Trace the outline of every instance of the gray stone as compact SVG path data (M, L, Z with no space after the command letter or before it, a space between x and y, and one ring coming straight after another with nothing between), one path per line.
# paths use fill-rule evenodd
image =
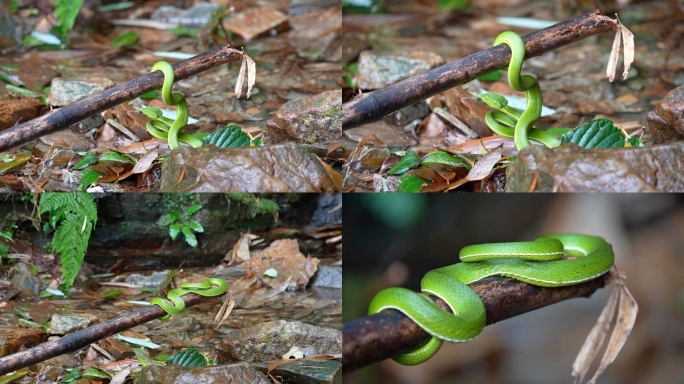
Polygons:
M292 17L289 22L293 30L288 33L288 39L292 46L294 46L299 56L314 61L340 62L342 55L342 38L341 34L342 20L342 14L341 7L333 7L326 10L317 12L313 12Z
M225 268L216 271L214 275L215 278L221 278L225 280L235 280L239 278L243 277L247 275L244 269L241 265Z
M311 286L318 287L337 288L342 289L342 267L319 266Z
M429 52L412 52L408 55L402 52L398 53L386 53L371 51L362 51L359 56L356 79L357 85L360 89L369 90L380 89L397 82L426 71L436 66L441 65L444 61L439 55Z
M21 46L21 24L17 19L5 6L4 3L0 5L0 55L4 55L12 53L17 53Z
M125 280L126 283L139 285L147 287L157 287L164 283L168 275L166 272L156 272L149 276L138 274L132 274L128 276Z
M172 364L167 366L149 365L141 370L140 374L134 380L134 384L181 384L192 383L215 384L243 384L247 383L260 384L269 384L271 383L264 374L244 363L203 367L189 367L185 368L178 365Z
M32 274L27 265L23 263L17 263L14 269L14 274L11 280L11 283L14 288L30 296L25 298L30 298L37 297L40 291L41 283L40 279Z
M282 377L286 382L301 384L342 384L342 368L341 363L335 360L314 360L304 358L278 367L270 371L270 375ZM255 364L255 367L263 372L268 372L268 363Z
M53 315L50 322L49 333L53 335L64 335L86 328L94 323L98 320L97 316L89 314L75 314L73 315Z
M50 104L54 106L64 106L114 86L114 84L110 79L95 77L81 80L58 78L52 79L50 91Z

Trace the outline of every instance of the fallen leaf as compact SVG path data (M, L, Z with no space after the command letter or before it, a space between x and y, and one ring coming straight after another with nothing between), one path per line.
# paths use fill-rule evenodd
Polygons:
M608 77L610 82L613 82L615 75L619 53L620 47L620 35L621 37L620 31L617 31L613 44L610 55L606 73Z
M498 147L486 154L479 159L473 166L466 178L469 181L473 181L482 180L489 176L494 166L502 157L502 147Z

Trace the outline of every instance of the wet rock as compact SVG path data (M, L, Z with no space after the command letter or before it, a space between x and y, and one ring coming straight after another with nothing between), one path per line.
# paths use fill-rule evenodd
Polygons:
M359 56L356 79L357 85L360 89L369 90L381 89L389 85L423 72L442 64L444 61L440 56L435 53L418 51L407 54L401 53L383 53L371 51L362 51Z
M249 275L253 274L258 277L264 285L281 291L285 289L292 291L293 290L302 289L308 284L309 280L316 272L319 260L316 258L306 257L300 252L298 240L292 239L282 239L273 241L267 249L255 252L249 260L245 261L242 265L245 270ZM264 276L265 271L275 269L278 275L273 277Z
M421 100L422 101L417 102L392 113L383 117L383 120L388 123L397 126L402 126L407 124L411 122L416 119L421 119L427 116L430 112L430 108L425 101Z
M291 15L297 15L312 12L321 11L340 4L338 0L292 0L289 5L288 14ZM341 14L341 10L337 11Z
M47 152L47 149L57 142L64 142L71 148L75 150L85 150L91 148L94 144L92 140L88 139L82 134L76 133L68 129L66 129L39 137L38 141L48 147L43 149Z
M341 123L342 90L333 90L287 102L279 109L267 123L270 138L274 144L292 141L302 144L311 144L325 150L332 144L339 141L342 133Z
M192 367L184 368L174 364L167 366L150 365L142 369L139 376L134 380L134 384L180 384L195 383L218 384L243 384L247 383L262 384L269 384L271 383L264 374L251 367L248 364L241 363L235 364L202 367Z
M614 110L608 102L603 100L596 101L590 100L583 100L575 104L580 114L592 116L598 114L610 115L614 113Z
M244 269L241 265L225 268L217 270L213 277L217 278L221 278L225 280L235 280L239 278L243 277L247 275Z
M150 18L162 22L182 25L186 27L200 27L207 23L211 20L212 12L216 9L220 8L220 4L210 3L199 3L188 9L181 9L168 5L164 5L160 6L151 14Z
M278 27L289 19L287 16L275 9L264 7L254 7L235 14L223 22L223 27L242 36L246 41L250 41L257 36L270 30Z
M5 356L19 351L23 348L29 348L44 342L47 341L48 335L40 328L29 327L29 328L18 327L16 328L0 328L0 356Z
M168 274L165 272L156 272L151 275L147 276L139 274L132 274L126 277L124 282L126 283L139 285L147 287L157 287L164 283L166 279Z
M335 288L342 289L342 267L320 266L313 280L312 285L314 287L318 287Z
M6 8L4 4L0 4L0 55L4 55L18 53L21 46L21 34L22 24L15 16L10 13L9 9Z
M506 192L527 192L533 179L537 177L537 185L535 191L580 192L678 192L684 190L684 180L681 176L681 169L684 169L684 143L678 142L673 144L656 145L648 147L626 148L608 150L596 149L585 149L573 144L567 144L553 150L541 145L532 145L522 150L517 157L515 163L508 168Z
M11 127L20 122L24 122L35 118L42 115L45 111L45 107L40 100L35 98L22 97L20 98L12 98L0 99L0 130L1 130Z
M220 149L212 145L206 145L197 149L188 146L172 151L169 157L162 167L161 192L333 192L338 188L322 162L318 157L294 143L288 143L261 147L255 147L232 149Z
M31 299L38 296L40 291L41 283L40 279L38 277L34 276L29 267L23 263L18 263L14 268L14 275L12 276L11 283L14 288L20 291L19 298L24 299Z
M270 374L275 377L281 376L286 382L301 384L342 384L342 368L340 362L333 360L316 360L304 358L281 366L270 371ZM256 368L265 373L269 372L267 363L255 364Z
M404 148L408 146L416 144L415 139L412 138L410 134L406 133L399 127L393 126L382 120L367 124L361 126L346 130L342 133L344 138L354 143L354 145L359 142L365 137L371 134L375 135L380 140L390 148ZM349 142L344 144L348 147Z
M271 361L279 358L290 350L294 346L302 348L313 348L320 354L336 355L341 354L342 344L342 335L340 330L319 327L298 321L277 320L254 325L249 327L233 331L226 335L217 348L217 360L221 363L235 361L244 361L252 363L258 362Z
M135 353L132 349L128 344L116 339L113 337L109 337L99 341L99 345L110 354L117 360L121 360L135 357Z
M292 17L289 22L292 28L288 35L288 39L291 45L295 47L299 56L314 61L340 62L342 55L342 40L341 36L342 18L342 12L341 7L333 7L325 11L313 12Z
M52 79L50 91L50 104L54 106L64 106L114 86L113 82L106 78L95 77L84 80L72 80L59 77Z
M319 196L316 209L307 227L316 228L323 226L331 226L336 227L342 223L342 194L321 194Z
M98 320L97 316L83 313L85 314L63 315L53 315L50 322L49 333L53 335L63 335L77 331L86 328L94 323Z
M669 92L662 101L657 104L655 110L648 113L647 118L649 123L649 127L655 143L664 143L684 139L684 86L681 86Z

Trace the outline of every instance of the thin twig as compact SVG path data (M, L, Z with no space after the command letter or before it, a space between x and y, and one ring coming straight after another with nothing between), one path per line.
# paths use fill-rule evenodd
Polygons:
M511 51L507 45L499 45L467 56L375 91L367 93L342 105L342 128L345 130L375 121L390 113L491 72L506 67L510 59ZM587 37L617 29L618 25L616 21L606 16L601 15L600 11L595 10L524 36L526 47L526 59L532 58Z
M348 373L363 367L392 357L399 353L409 351L424 344L429 336L408 317L394 309L351 321L343 324L343 372ZM610 273L607 273L600 277L581 284L554 288L539 287L508 278L497 277L484 279L469 286L483 299L486 310L486 324L490 325L509 318L565 300L578 297L587 297L606 285L611 281ZM450 311L446 303L440 299L433 299L442 310Z
M54 110L42 116L0 132L0 151L6 150L39 137L68 127L86 118L134 98L145 93L161 87L164 80L163 74L159 71L155 71L118 85L65 106ZM175 76L176 80L185 79L227 62L243 59L243 52L225 46L204 53L174 64Z

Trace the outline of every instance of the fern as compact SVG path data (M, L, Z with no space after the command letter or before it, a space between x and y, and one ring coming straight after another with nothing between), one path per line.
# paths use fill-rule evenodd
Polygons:
M83 0L55 0L55 16L58 21L54 28L59 37L63 43L68 43L68 33L73 28L76 18L83 3Z
M85 193L42 193L40 201L39 215L49 213L49 224L55 231L51 245L52 251L61 254L62 272L62 277L65 290L71 287L80 268L88 245L88 240L97 220L97 207L92 195Z

